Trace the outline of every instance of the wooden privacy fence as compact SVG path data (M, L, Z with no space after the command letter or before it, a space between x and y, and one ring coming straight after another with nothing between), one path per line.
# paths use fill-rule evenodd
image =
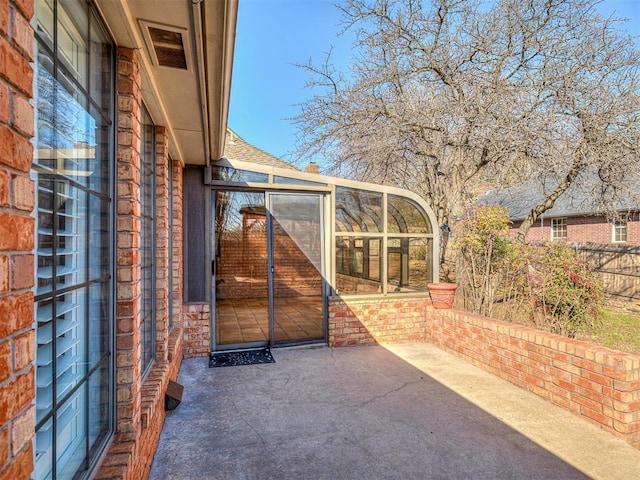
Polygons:
M584 260L592 266L600 273L606 295L630 299L640 300L640 246L613 245L609 244L577 243L573 244Z

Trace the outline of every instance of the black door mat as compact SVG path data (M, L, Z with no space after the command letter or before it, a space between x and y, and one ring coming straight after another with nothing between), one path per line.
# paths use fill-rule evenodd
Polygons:
M219 367L245 365L265 364L270 363L276 363L270 352L270 350L266 348L259 349L247 350L231 352L216 352L210 354L209 367Z

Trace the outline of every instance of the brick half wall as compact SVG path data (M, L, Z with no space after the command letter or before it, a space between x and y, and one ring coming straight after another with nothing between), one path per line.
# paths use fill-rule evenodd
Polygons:
M328 343L333 347L382 343L419 342L430 343L586 419L640 449L640 356L614 350L508 322L493 319L458 310L434 309L429 298L358 298L348 299L333 297L329 300Z
M427 334L429 342L485 370L571 411L626 441L640 450L640 356L625 353L522 326L454 310L439 310L427 308Z
M347 299L339 297L330 297L328 307L328 345L333 347L356 345L366 345L389 342L419 342L428 340L426 317L427 306L431 305L430 299L423 297L397 297L392 299L384 298L359 298Z

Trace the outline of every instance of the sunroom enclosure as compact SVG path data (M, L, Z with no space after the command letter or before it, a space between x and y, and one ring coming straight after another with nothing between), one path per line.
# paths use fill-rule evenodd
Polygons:
M421 198L406 190L254 163L223 159L204 170L206 188L212 189L208 205L203 205L210 213L205 216L207 239L202 245L210 252L211 350L221 350L327 341L328 304L331 298L423 298L428 296L427 283L438 279L437 253L439 246L434 214ZM187 265L203 261L202 257L196 261L187 259Z

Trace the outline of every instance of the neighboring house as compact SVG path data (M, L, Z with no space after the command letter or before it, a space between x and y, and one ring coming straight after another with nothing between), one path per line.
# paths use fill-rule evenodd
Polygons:
M603 192L594 175L584 175L557 199L553 207L541 215L526 235L528 241L544 241L561 240L578 243L588 242L606 244L640 245L640 204L630 195L613 197L611 192ZM511 231L514 235L529 212L545 198L547 194L553 190L558 180L537 178L516 186L501 190L485 189L486 193L478 200L478 204L499 205L506 209L512 223ZM640 181L629 179L629 192L640 191L634 184L640 185ZM604 202L610 202L610 207Z

